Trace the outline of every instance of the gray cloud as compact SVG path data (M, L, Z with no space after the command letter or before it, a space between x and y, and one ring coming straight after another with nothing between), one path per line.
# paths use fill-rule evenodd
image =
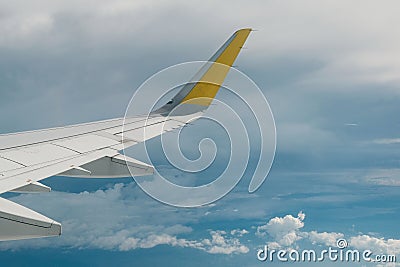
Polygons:
M278 153L270 176L257 194L243 193L244 184L216 205L194 211L179 211L130 194L137 189L116 186L110 189L72 194L58 192L37 196L21 195L13 199L64 223L64 235L59 239L45 239L2 244L3 248L38 246L46 247L51 245L126 250L160 244L185 247L197 246L207 251L242 253L247 245L237 236L215 232L206 237L192 238L190 225L199 222L258 220L277 213L285 214L290 210L297 211L305 207L319 209L317 220L330 225L333 217L346 223L358 220L362 228L387 229L396 220L398 192L388 185L398 185L397 173L399 152L396 142L400 128L397 118L399 111L399 60L400 39L395 26L399 24L398 1L354 1L346 3L331 1L270 2L258 1L244 4L240 2L134 1L42 1L0 1L0 118L1 132L19 131L121 116L134 90L149 76L165 67L185 61L207 59L228 36L239 27L251 27L260 30L252 34L237 62L238 68L248 74L261 88L269 100L276 119L278 135ZM329 243L338 231L316 232L308 231L310 242ZM370 242L367 237L359 237L357 243ZM372 239L378 244L389 244L387 238L382 241ZM177 180L186 178L170 170ZM377 169L384 169L386 173L373 173ZM182 184L192 184L194 180L184 180ZM358 124L350 128L345 124Z
M183 1L163 2L136 2L124 1L85 3L73 1L55 3L44 0L36 3L2 2L0 55L2 59L0 65L1 113L13 115L0 117L3 132L26 130L121 116L134 89L152 74L167 66L185 61L207 59L232 31L247 25L259 30L251 35L237 63L239 69L249 74L264 91L269 100L275 115L278 128L278 149L288 157L302 158L304 167L317 160L326 165L340 158L336 166L348 167L355 158L354 166L363 167L371 165L377 155L381 161L396 155L395 150L374 147L374 152L357 140L393 139L400 128L392 115L398 113L399 65L397 59L400 39L394 30L398 17L393 11L398 3L392 0L381 4L369 1L341 4L334 2L303 1L298 3L277 3L258 1L246 6L238 2L228 4L209 2L187 3ZM347 123L357 123L359 127L352 129L342 126Z

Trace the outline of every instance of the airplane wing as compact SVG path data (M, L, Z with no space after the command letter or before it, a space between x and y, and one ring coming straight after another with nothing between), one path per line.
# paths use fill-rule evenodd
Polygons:
M135 159L127 157L119 153L123 148L135 145L166 132L183 126L192 118L196 118L209 106L219 89L248 36L252 29L241 29L233 34L213 56L210 60L211 64L206 66L197 82L186 84L171 101L148 115L114 119L76 125L24 132L0 135L0 193L11 192L27 193L38 192L48 192L52 189L39 182L46 178L57 175L88 178L103 178L139 176L153 174L154 170L153 166ZM61 224L36 212L4 198L0 198L0 240L12 240L61 235ZM179 114L168 115L177 105L185 105L184 112ZM230 68L218 68L222 64Z

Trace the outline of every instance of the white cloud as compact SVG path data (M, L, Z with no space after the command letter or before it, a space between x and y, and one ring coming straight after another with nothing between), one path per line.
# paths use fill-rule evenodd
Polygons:
M374 143L379 144L399 144L400 142L400 138L385 138L381 139L378 139L374 140Z
M191 233L193 229L184 224L197 221L204 212L203 208L195 209L189 212L162 204L148 197L132 183L126 185L122 184L116 184L107 189L93 192L72 193L58 192L38 195L30 194L20 195L11 199L16 202L50 216L61 222L63 226L63 233L61 237L41 239L4 242L0 242L0 249L5 250L9 249L54 247L85 248L126 251L141 248L150 248L160 245L164 245L197 249L214 254L231 254L246 253L250 250L240 242L239 237L247 233L246 229L235 229L228 233L224 231L209 231L211 238L201 238L194 240L179 237Z
M244 244L241 238L249 234L248 230L241 228L229 230L209 230L209 237L201 237L194 240L186 237L194 230L184 224L197 221L204 213L204 209L198 209L198 214L189 213L189 217L184 213L178 214L182 210L166 206L145 197L132 184L117 184L110 188L90 193L86 192L76 194L57 192L39 195L21 195L13 198L13 200L36 209L46 214L53 214L60 219L64 227L64 234L59 238L53 238L4 242L0 242L0 249L5 250L25 248L62 247L86 249L84 248L125 251L134 250L139 248L147 249L162 245L185 248L197 249L212 254L247 254L252 247ZM271 218L266 224L255 227L255 235L261 238L267 238L267 244L272 249L289 249L300 246L298 242L309 242L314 245L336 246L336 241L340 238L346 238L345 234L337 232L302 231L304 227L305 213L299 212L296 218L289 214L282 217ZM400 240L379 238L368 235L348 236L349 245L358 249L369 249L375 253L400 253ZM62 205L63 209L58 208Z
M128 237L130 238L126 238L119 246L119 249L122 251L127 251L135 249L139 246L138 245L140 239L131 237Z
M250 232L245 229L235 229L230 231L231 235L235 236L236 235L241 237L242 236L249 233Z
M400 253L400 239L387 239L380 237L376 237L365 234L346 237L345 233L333 232L318 232L314 230L307 232L301 230L304 226L303 220L305 216L301 211L296 219L290 214L283 217L276 217L271 219L266 225L258 226L257 229L256 235L262 238L265 238L267 233L274 238L272 240L269 238L267 243L270 249L291 249L291 246L295 245L297 240L308 241L314 245L320 245L333 247L337 247L337 240L345 238L350 246L361 251L366 250L371 250L374 255L383 254L387 254L391 255Z
M343 238L344 236L345 235L341 233L329 232L321 232L311 231L307 233L307 235L308 239L314 244L323 244L327 246L330 246L334 247L336 246L336 242L339 238Z
M305 213L302 212L304 211L300 211L298 214L298 219L302 221L304 221L305 217Z
M119 245L119 249L124 251L139 248L151 248L160 245L166 245L182 247L199 249L212 254L233 254L248 253L249 248L241 244L238 238L226 237L227 233L224 231L210 231L211 239L203 239L199 241L180 238L166 234L155 235L151 235L143 239L129 238L125 239L123 243Z
M398 239L386 239L382 238L372 237L368 235L359 235L350 238L350 245L358 249L367 250L367 249L371 250L374 254L383 253L390 253L399 254L400 252L400 240Z
M256 235L260 236L260 237L268 235L274 238L274 242L275 242L281 246L290 246L298 240L302 238L302 237L298 235L298 230L302 228L304 225L305 214L303 212L299 212L298 216L294 217L291 215L287 215L283 217L276 217L271 219L267 224L257 227Z
M222 231L210 231L211 239L193 240L189 240L184 238L180 238L167 234L152 234L141 239L127 236L130 234L126 231L122 231L120 232L108 237L100 237L93 243L97 248L106 249L117 249L121 251L127 251L139 248L148 249L160 245L167 245L177 247L192 248L201 250L211 254L233 254L248 253L249 248L244 245L242 245L238 238L226 237L226 232Z
M214 254L230 254L234 253L235 254L242 253L244 254L249 252L249 247L245 246L240 243L239 239L235 238L232 238L228 239L225 237L226 233L225 231L212 231L211 234L212 237L211 241L208 240L204 242L209 244L209 248L207 248L207 252Z

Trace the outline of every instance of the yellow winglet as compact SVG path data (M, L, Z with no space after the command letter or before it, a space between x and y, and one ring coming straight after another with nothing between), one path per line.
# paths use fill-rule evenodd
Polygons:
M209 61L212 62L207 70L198 82L193 87L187 95L182 99L180 103L194 104L204 106L209 106L217 93L245 42L251 31L251 29L242 29L235 32L226 42L214 55Z

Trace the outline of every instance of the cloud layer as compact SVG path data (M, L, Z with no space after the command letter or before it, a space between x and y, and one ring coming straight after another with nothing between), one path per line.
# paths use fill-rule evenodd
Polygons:
M138 249L147 249L162 245L200 250L212 254L246 254L257 249L264 241L272 249L288 249L299 248L306 244L319 247L324 246L336 247L336 241L340 238L346 238L351 246L360 250L369 249L375 253L400 253L400 239L385 239L381 237L367 234L352 235L347 233L335 232L321 232L317 230L304 231L306 218L306 213L299 212L296 217L290 214L280 217L272 217L264 224L255 225L249 229L239 228L234 228L230 230L218 230L204 229L196 239L190 238L194 229L190 225L200 226L204 215L215 209L215 205L196 209L189 212L163 205L147 197L132 182L127 184L116 184L108 189L91 192L74 193L54 192L42 195L21 195L11 198L12 200L35 209L45 214L50 214L63 223L63 235L58 238L53 238L4 242L0 243L0 249L5 250L15 250L25 248L37 249L47 247L53 247L126 251Z
M267 241L268 246L272 249L285 249L290 250L294 248L298 248L308 242L319 247L323 246L336 248L338 240L346 238L350 247L357 249L361 251L366 250L371 250L375 255L380 254L390 254L395 255L400 253L400 239L396 239L390 238L386 239L382 237L363 234L354 235L337 232L319 232L315 230L309 231L303 231L305 215L304 213L300 212L296 218L289 214L283 217L275 217L271 219L265 224L257 227L256 235Z
M22 195L12 198L16 202L33 208L45 214L49 214L63 223L63 235L59 238L51 238L0 243L1 249L33 248L50 247L84 248L126 251L141 248L150 248L160 245L167 245L177 247L198 249L213 254L228 254L247 253L250 249L241 243L238 238L246 234L247 230L239 229L232 229L229 233L221 230L208 230L209 236L195 240L179 237L187 235L193 231L192 227L184 225L196 222L204 212L204 208L190 213L179 209L166 206L155 201L146 196L132 182L126 185L122 184L116 184L108 189L91 192L74 193L54 192L44 195Z

